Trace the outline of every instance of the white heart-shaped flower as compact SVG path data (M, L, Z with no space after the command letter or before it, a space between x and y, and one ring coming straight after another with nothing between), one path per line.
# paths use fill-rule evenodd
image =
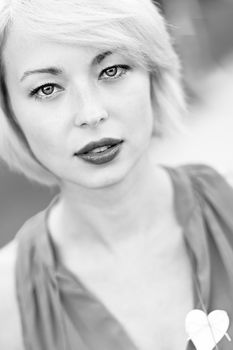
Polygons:
M201 310L196 309L189 312L186 318L185 323L185 328L188 335L191 340L195 346L197 350L213 350L216 346L218 342L222 339L224 335L228 338L229 342L231 340L227 332L230 323L228 315L226 311L222 310L217 310L213 311L208 315Z

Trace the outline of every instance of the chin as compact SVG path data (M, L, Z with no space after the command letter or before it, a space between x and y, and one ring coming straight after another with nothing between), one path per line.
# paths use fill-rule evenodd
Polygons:
M64 182L68 182L83 188L92 189L102 189L116 186L124 181L131 170L132 165L128 164L122 164L118 163L112 164L112 166L96 168L95 170L91 169L91 171L85 171L80 174L80 170L76 177L72 176L72 178L67 178L62 181Z
M89 182L85 181L85 183L83 183L83 187L89 188L92 189L102 189L106 188L113 187L123 182L127 175L126 173L117 173L115 172L113 173L112 174L110 170L108 174L104 176L100 176Z

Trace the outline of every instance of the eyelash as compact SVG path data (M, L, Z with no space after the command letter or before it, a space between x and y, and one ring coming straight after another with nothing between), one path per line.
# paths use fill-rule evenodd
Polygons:
M101 72L99 76L99 80L109 80L118 79L120 78L130 70L132 69L130 66L126 65L114 65L105 69ZM39 93L43 88L47 87L51 87L55 88L56 87L61 90L63 90L58 84L52 83L46 83L36 88L31 90L29 94L32 97L36 99L42 100L52 98L50 97L54 95L54 91L50 94L48 95L44 94L43 96L39 95ZM116 74L112 76L110 75L106 75L104 78L103 76L109 71L114 69L116 69ZM120 73L119 71L120 68Z
M107 72L108 71L112 69L116 69L117 70L121 69L120 73L116 76L117 75L110 77L112 76L108 76L105 78L102 79L104 80L113 79L117 79L121 77L123 75L127 73L131 68L130 66L126 65L115 65L111 66L105 69L101 72L100 76Z
M47 87L51 87L50 86L54 88L56 87L60 90L63 90L59 85L51 82L52 83L47 83L40 86L36 88L31 90L29 94L32 97L36 99L42 100L45 99L52 98L50 97L54 95L54 93L52 93L49 95L43 94L45 95L41 96L39 94L39 90L40 92L43 88Z

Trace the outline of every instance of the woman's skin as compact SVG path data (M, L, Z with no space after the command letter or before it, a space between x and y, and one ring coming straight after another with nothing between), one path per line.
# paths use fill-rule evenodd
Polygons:
M40 163L60 179L61 194L58 202L51 210L48 222L51 235L57 247L62 263L81 279L107 306L125 327L139 348L143 350L162 349L185 349L186 339L184 331L184 322L187 312L193 307L191 273L181 230L175 216L173 204L173 190L170 178L164 169L154 165L154 161L150 159L152 132L154 125L154 111L151 103L150 74L134 62L114 50L106 53L97 49L57 43L40 38L30 33L26 27L16 23L9 34L3 54L6 72L6 82L14 116L25 135L33 153ZM5 284L4 291L0 291L0 321L7 317L11 326L7 340L0 333L0 344L9 350L19 349L10 344L13 324L14 330L21 338L17 305L14 293L14 266L17 244L13 242L0 253L0 269L4 274ZM108 137L124 140L116 158L105 164L91 164L73 154L89 142Z

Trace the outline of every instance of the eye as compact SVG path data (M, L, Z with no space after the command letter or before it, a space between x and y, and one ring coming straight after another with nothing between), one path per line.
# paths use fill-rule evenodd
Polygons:
M54 91L54 86L52 85L46 85L48 86L44 86L41 88L41 92L45 95L51 95Z
M60 91L63 90L59 85L52 83L47 83L30 91L30 96L31 96L37 99L43 99L50 98Z
M120 78L120 77L128 72L131 68L127 65L116 65L109 67L103 70L100 74L99 79L102 80L107 80Z

